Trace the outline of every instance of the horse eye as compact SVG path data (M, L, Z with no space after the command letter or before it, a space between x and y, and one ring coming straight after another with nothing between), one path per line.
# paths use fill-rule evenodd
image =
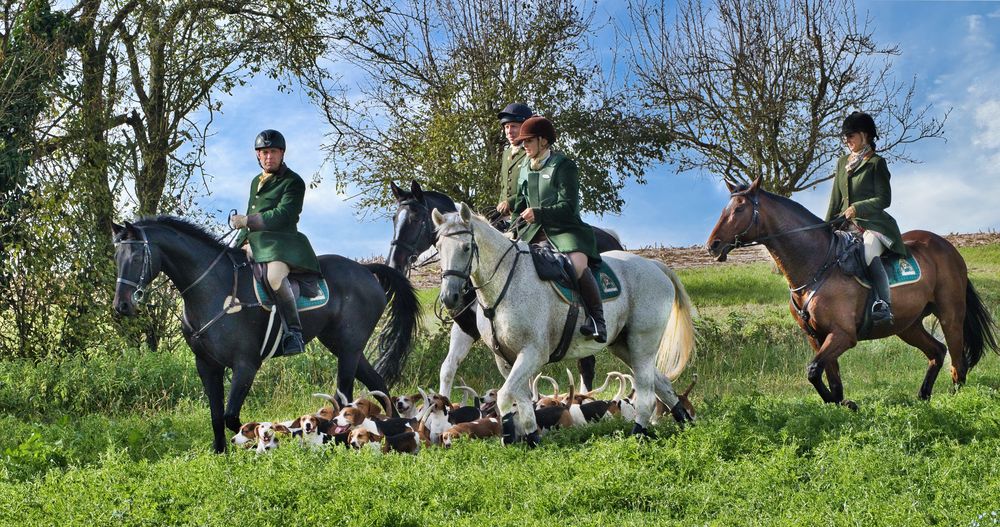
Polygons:
M467 243L463 243L462 248L463 251L468 253L471 247L471 244Z
M745 207L744 205L740 205L735 208L735 212L743 212L741 211L745 209Z

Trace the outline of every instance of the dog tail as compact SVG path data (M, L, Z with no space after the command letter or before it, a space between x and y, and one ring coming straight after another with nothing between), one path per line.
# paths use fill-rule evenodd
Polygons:
M385 393L381 391L377 390L370 391L370 395L374 396L382 405L385 411L387 416L394 417L398 417L398 415L395 411L395 409L391 402L391 398Z
M669 318L661 339L657 355L657 369L672 381L679 377L693 356L696 342L696 336L693 322L693 318L697 316L697 312L677 274L664 264L656 261L658 265L674 286L674 300Z

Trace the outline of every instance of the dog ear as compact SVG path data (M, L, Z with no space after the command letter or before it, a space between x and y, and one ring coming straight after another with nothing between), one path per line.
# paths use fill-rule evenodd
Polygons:
M291 434L291 430L287 427L281 424L277 424L273 426L273 428L276 432L279 432L285 434Z

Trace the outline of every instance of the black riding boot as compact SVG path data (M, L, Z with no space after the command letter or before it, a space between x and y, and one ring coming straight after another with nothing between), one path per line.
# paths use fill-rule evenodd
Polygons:
M589 315L583 326L581 326L580 331L583 335L589 338L593 338L596 342L603 343L607 342L607 333L603 310L603 306L597 282L590 268L584 270L578 281L582 298L586 306Z
M282 342L283 355L295 355L304 351L304 345L300 321L296 304L296 300L289 280L286 278L282 280L281 287L275 291L275 306L283 321L285 333Z
M890 289L887 275L880 257L875 257L869 265L869 273L872 279L872 285L876 294L876 300L872 308L872 322L874 326L882 326L891 324L893 320L890 303Z

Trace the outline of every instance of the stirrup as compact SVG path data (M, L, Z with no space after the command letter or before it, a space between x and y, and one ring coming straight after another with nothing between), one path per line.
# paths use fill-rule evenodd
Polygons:
M878 299L873 304L871 310L871 317L873 324L880 326L884 325L888 325L892 323L894 319L890 304L884 300Z

